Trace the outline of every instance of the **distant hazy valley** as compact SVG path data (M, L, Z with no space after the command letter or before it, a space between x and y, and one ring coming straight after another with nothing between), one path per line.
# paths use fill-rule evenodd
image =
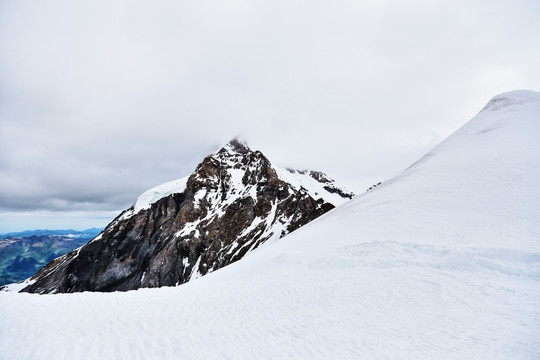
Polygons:
M20 232L14 232L0 235L0 286L5 284L17 282L25 279L31 276L44 265L55 258L83 245L96 236L103 229L94 228L81 231L71 230L31 230Z

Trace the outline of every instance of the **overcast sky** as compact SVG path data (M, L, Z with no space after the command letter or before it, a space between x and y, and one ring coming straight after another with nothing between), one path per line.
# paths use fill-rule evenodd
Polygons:
M80 1L64 0L30 1L0 0L0 232L39 228L82 228L105 225L121 210L131 205L140 193L155 185L188 175L204 157L238 135L279 165L322 170L355 192L363 192L371 184L395 176L472 117L497 93L524 88L540 91L540 2L536 0L486 1L351 1L242 1L144 1L126 0Z

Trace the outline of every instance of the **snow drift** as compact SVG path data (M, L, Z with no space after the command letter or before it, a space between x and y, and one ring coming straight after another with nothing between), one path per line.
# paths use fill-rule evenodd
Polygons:
M400 175L373 190L346 203L282 239L267 243L242 260L200 279L175 288L145 289L133 292L106 294L89 293L45 296L11 293L0 293L0 355L8 359L47 358L229 358L233 359L256 358L343 358L531 359L540 358L540 222L540 94L532 91L515 91L497 96L473 119Z

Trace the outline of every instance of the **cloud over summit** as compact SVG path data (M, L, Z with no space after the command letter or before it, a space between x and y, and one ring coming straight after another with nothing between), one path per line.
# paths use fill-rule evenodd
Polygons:
M0 211L46 210L63 211L119 210L133 202L139 193L154 185L189 174L203 157L238 134L279 164L321 169L360 192L374 180L394 176L473 115L495 94L516 88L540 88L539 52L535 42L540 28L533 14L540 13L538 2L526 1L481 3L460 1L436 5L428 1L376 2L238 1L184 2L100 1L84 3L55 0L0 3Z

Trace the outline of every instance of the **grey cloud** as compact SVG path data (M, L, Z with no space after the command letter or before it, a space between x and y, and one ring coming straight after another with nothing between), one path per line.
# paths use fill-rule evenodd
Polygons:
M517 88L540 89L540 51L534 42L540 30L535 14L540 13L537 1L493 1L487 6L481 2L461 1L438 3L427 1L344 1L322 2L290 1L221 1L210 4L193 1L176 2L108 1L82 2L58 1L0 2L0 211L37 210L118 210L130 205L139 193L160 183L188 175L202 158L239 134L279 165L321 169L360 193L373 182L394 176L475 114L494 94Z

